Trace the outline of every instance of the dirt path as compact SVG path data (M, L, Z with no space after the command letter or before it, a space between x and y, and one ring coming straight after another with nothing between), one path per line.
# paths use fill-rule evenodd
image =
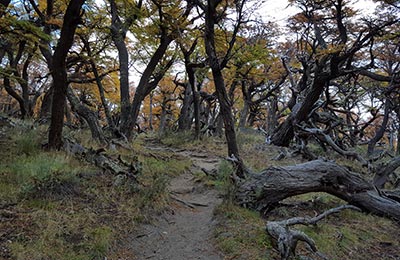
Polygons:
M143 225L132 241L132 248L138 260L148 259L163 260L184 260L193 259L216 260L223 259L222 255L215 249L211 240L212 233L214 225L213 218L213 210L221 201L216 190L207 189L196 182L193 173L203 169L209 172L216 169L219 160L206 154L185 150L176 150L168 148L148 147L150 149L167 149L174 153L192 160L193 164L191 170L171 180L168 188L173 202L169 209L151 225Z

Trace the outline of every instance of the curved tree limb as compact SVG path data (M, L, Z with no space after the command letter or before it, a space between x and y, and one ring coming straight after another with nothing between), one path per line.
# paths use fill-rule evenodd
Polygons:
M297 244L299 240L304 242L308 244L313 252L316 253L317 249L314 241L310 238L304 233L300 231L294 230L288 227L299 224L304 225L315 225L321 220L329 215L340 212L341 210L348 209L352 209L360 212L360 209L354 206L350 205L343 205L338 207L330 209L312 218L308 217L296 217L285 220L279 221L271 221L267 223L266 229L269 234L277 241L279 250L281 255L281 259L289 259L293 255L294 257Z
M361 176L331 161L317 160L309 162L293 166L279 167L272 167L268 168L259 174L252 174L245 180L240 183L237 183L236 200L240 205L265 213L277 206L278 202L286 198L311 192L325 192L342 199L366 212L370 212L377 215L388 217L400 221L400 202L387 196L366 180Z
M394 158L388 163L383 167L379 168L374 177L374 185L378 187L379 188L383 188L385 184L388 180L390 174L394 172L396 169L400 167L400 156L398 156Z
M360 162L363 166L369 166L369 165L368 161L361 156L361 155L354 151L348 151L344 150L337 145L332 139L329 135L325 134L321 129L315 128L302 128L302 130L315 135L317 136L317 138L326 143L335 151L341 155L349 157L354 158Z

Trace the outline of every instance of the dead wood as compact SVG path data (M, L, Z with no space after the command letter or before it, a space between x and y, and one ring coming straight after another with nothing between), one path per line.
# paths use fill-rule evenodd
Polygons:
M81 158L90 163L93 164L107 172L108 172L114 175L122 175L136 182L136 177L140 170L140 165L138 161L127 162L123 160L120 156L118 158L114 158L107 154L106 154L104 149L97 149L87 148L76 142L70 139L65 139L64 146L64 150L76 157Z
M236 201L242 206L260 211L264 214L278 205L279 202L286 198L311 192L325 192L333 195L346 201L350 204L360 208L364 211L398 220L400 220L400 203L386 195L358 174L351 172L347 169L331 161L317 160L293 166L279 167L271 167L258 174L249 174L248 178L235 183L237 187L235 197Z
M399 167L400 167L400 156L397 156L387 163L384 167L380 167L377 171L375 176L374 177L374 185L375 185L379 188L383 188L385 184L389 179L390 174L393 174L395 170Z
M197 202L192 202L186 201L175 196L171 195L170 197L175 200L190 208L195 209L196 205L198 207L207 207L210 205L206 204Z
M368 166L369 168L369 165L368 161L361 156L361 155L354 151L350 151L344 150L337 145L332 139L329 135L325 134L321 129L315 128L304 128L301 130L303 130L314 135L321 141L327 144L335 151L341 155L358 160L362 165L366 167Z
M354 206L350 205L343 205L338 207L330 209L322 213L317 216L312 218L308 217L296 217L285 220L279 221L271 221L267 223L266 230L277 242L279 252L282 260L290 259L289 258L296 255L295 250L299 241L305 242L310 248L313 253L318 254L321 258L327 259L320 253L318 253L317 248L314 241L304 233L300 231L291 229L288 227L295 225L301 224L302 225L315 225L321 220L329 215L333 214L345 209L351 209L355 210L360 211L360 209Z

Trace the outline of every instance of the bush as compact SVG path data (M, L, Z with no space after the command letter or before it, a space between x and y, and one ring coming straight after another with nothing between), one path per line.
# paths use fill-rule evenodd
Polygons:
M70 168L68 159L66 157L58 155L52 155L43 153L36 156L24 157L19 161L14 163L11 167L11 172L20 188L20 195L24 198L44 198L70 194L75 192L78 181L76 174L77 170Z
M221 190L223 194L226 201L232 201L232 200L234 196L234 186L231 180L231 174L232 174L234 170L231 163L225 160L222 160L218 166L218 173L217 178L215 184L216 187Z
M18 135L13 138L15 138L16 148L18 154L33 155L39 151L40 145L39 133L35 130L29 129L24 133L18 134Z

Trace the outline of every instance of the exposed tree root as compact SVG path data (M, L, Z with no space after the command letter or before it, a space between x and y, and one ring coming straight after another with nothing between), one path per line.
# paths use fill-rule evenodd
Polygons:
M322 254L318 252L314 241L304 233L300 231L291 229L288 227L299 224L304 225L316 225L318 221L319 221L331 214L336 213L344 209L351 209L355 210L360 211L360 209L354 206L350 205L343 205L338 207L330 209L317 216L312 218L308 217L296 217L285 220L279 221L271 221L267 223L266 230L277 242L279 252L282 260L290 259L289 258L296 255L295 251L298 242L301 241L305 242L310 248L313 253L316 254L324 259L327 259Z

